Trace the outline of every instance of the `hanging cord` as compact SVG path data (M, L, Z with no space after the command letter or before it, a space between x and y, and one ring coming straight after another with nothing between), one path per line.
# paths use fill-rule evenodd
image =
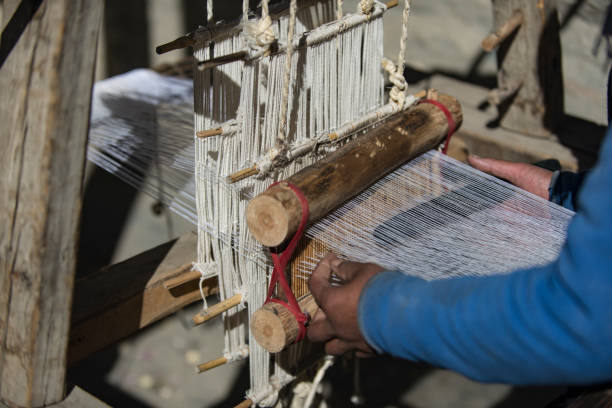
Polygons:
M271 302L280 304L289 310L295 316L299 329L295 344L303 339L306 333L306 326L311 317L302 312L296 298L288 284L286 279L285 270L304 232L308 220L309 212L308 202L306 198L299 188L292 184L287 182L283 182L287 186L296 194L301 204L302 214L302 218L298 229L285 249L279 253L270 253L273 260L274 268L271 278L266 299L264 304ZM279 283L287 301L285 301L273 297L277 283ZM274 183L268 188L270 188L280 183Z
M286 59L284 76L280 117L279 122L278 145L282 146L281 155L286 149L286 131L288 115L289 93L291 81L292 56L294 49L293 41L294 37L296 19L297 5L297 0L291 0L290 5L290 11L288 33L287 40Z
M337 0L337 18L338 20L342 18L343 16L343 0Z
M314 378L307 397L304 403L303 408L310 408L312 404L317 393L317 389L322 381L324 377L327 370L334 364L335 360L334 356L326 355L322 364L319 368Z
M451 138L456 129L456 125L451 113L443 104L438 101L431 99L423 99L418 102L418 104L426 103L431 104L439 108L444 114L447 120L448 124L448 129L446 138L442 149L442 153L446 155Z
M213 22L213 0L207 0L207 20L209 24L208 23L209 27Z
M390 81L392 82L393 86L389 94L392 101L402 109L406 100L407 83L403 75L405 64L405 58L408 30L408 22L410 15L410 0L405 0L405 4L402 17L402 33L400 39L400 47L398 55L397 64L395 65L389 60L383 57L383 67L389 74Z

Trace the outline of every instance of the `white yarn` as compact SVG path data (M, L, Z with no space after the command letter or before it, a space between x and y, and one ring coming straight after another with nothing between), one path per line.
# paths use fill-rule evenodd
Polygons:
M326 355L316 374L313 380L310 390L306 399L304 403L303 408L310 408L318 391L319 386L324 377L325 374L330 367L334 364L335 360L334 356Z
M358 4L358 11L362 14L367 15L371 14L372 10L373 10L375 1L373 0L360 0Z

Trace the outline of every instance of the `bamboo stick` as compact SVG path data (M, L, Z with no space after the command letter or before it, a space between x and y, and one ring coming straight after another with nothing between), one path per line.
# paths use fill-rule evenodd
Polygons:
M197 366L196 369L196 373L202 373L209 370L225 364L229 361L228 360L227 358L222 356L218 358L204 363Z
M257 165L253 165L253 166L243 169L228 176L228 179L230 183L235 183L246 178L250 177L259 173L259 169L258 169Z
M206 312L201 312L195 315L192 319L194 325L199 325L211 319L236 306L241 303L242 299L242 294L234 294L233 296L222 301L209 308L208 308Z

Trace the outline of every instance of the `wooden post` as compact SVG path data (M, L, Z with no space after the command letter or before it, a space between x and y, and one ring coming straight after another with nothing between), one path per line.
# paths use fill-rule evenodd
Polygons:
M28 22L24 20L25 29L18 35L11 51L0 67L0 88L4 97L0 105L0 235L0 399L10 406L40 407L61 401L65 395L66 357L75 266L91 93L95 65L96 47L103 2L79 0L45 0Z
M396 115L387 122L344 146L320 161L302 170L291 177L287 181L298 187L306 197L309 207L309 223L318 220L346 200L357 194L386 174L405 162L437 146L446 138L448 130L448 122L442 110L432 104L425 103L413 107L407 112ZM246 213L247 221L250 231L257 240L265 246L274 247L279 245L295 233L301 220L301 204L293 190L282 182L254 198L249 204ZM457 127L462 123L461 106L456 99L447 95L440 95L439 101L450 111Z
M523 20L519 28L500 44L497 52L498 68L498 89L500 95L510 95L498 105L500 116L500 125L507 129L537 137L552 138L552 132L563 116L563 90L558 16L555 0L493 0L494 28L500 28L512 19L518 9L522 12Z

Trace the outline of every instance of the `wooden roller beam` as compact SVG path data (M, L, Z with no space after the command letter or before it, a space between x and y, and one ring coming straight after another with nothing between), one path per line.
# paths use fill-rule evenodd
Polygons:
M299 331L299 326L293 314L285 307L277 303L267 303L252 315L250 324L251 332L258 343L265 349L271 353L277 353L283 350L287 346L295 342ZM311 294L309 294L298 301L301 310L313 317L319 308Z
M352 141L323 159L293 175L286 181L298 187L306 197L309 205L309 224L321 218L343 202L359 193L383 176L407 161L439 145L446 138L448 130L448 122L442 110L432 104L423 103L395 115L385 123ZM249 228L254 237L264 246L273 247L280 245L295 233L301 220L301 207L299 199L286 182L282 182L254 198L248 205L246 215ZM460 104L455 98L441 93L439 100L451 113L457 127L462 123L462 116Z

